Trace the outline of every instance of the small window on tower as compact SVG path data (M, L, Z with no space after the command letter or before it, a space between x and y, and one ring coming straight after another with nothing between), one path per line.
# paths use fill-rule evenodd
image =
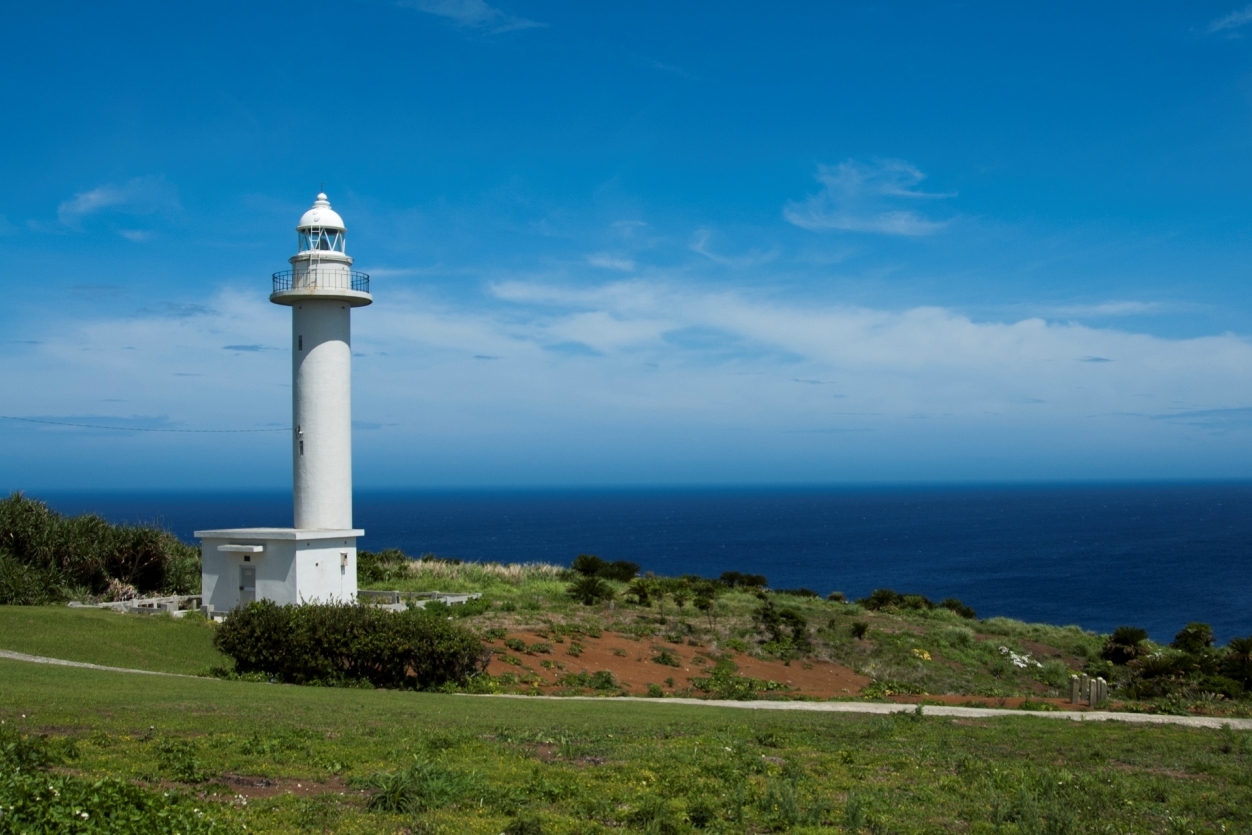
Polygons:
M298 337L298 350L303 350L302 334Z
M302 455L304 454L304 442L305 441L301 440L298 442L299 448L299 454Z

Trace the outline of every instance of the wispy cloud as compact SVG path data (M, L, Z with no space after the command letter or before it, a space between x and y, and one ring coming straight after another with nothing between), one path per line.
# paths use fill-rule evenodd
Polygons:
M931 219L913 209L900 207L912 202L953 197L954 193L923 192L917 188L926 177L919 169L904 160L884 159L870 163L848 160L836 166L819 165L815 179L824 186L821 191L799 202L789 201L784 208L784 217L793 224L812 231L835 230L906 236L930 235L943 228L948 222Z
M400 0L399 6L420 10L450 20L457 26L484 31L490 34L501 34L507 32L543 27L549 25L510 14L481 0Z
M1047 309L1045 315L1060 317L1088 318L1131 316L1163 312L1163 307L1160 303L1125 300L1116 300L1099 303L1064 305Z
M1240 10L1233 11L1222 17L1215 19L1208 24L1206 30L1210 35L1225 31L1231 34L1237 34L1235 31L1252 22L1252 4Z
M709 245L714 233L708 229L699 229L694 234L690 249L699 254L720 265L735 268L744 268L762 265L774 260L778 257L779 252L776 248L768 251L753 249L741 255L735 256L722 255L713 251Z
M648 60L648 66L656 70L678 76L686 80L697 80L695 76L680 67L655 60Z
M133 179L123 184L105 184L84 192L80 192L59 204L57 212L58 220L69 229L81 230L83 219L103 212L110 211L131 215L147 215L171 213L181 209L176 188L162 177L148 176ZM130 240L139 240L148 233L128 229L120 232Z
M628 258L610 255L605 253L599 253L587 257L587 263L594 267L629 272L635 270L636 266L635 262Z
M559 280L501 275L485 295L446 293L433 285L406 284L370 310L353 345L369 356L354 362L354 409L362 420L381 423L386 449L363 439L361 459L375 474L422 461L444 474L437 459L423 458L433 439L455 451L456 466L493 467L505 459L534 474L554 449L620 475L619 465L653 478L658 460L681 462L692 479L733 478L737 470L709 470L710 462L767 459L784 468L766 472L826 478L852 454L868 456L864 475L900 454L943 468L947 451L992 448L1011 455L1025 447L1074 464L1123 450L1121 461L1150 460L1173 448L1194 459L1197 439L1234 437L1252 399L1252 343L1233 334L1176 339L1035 317L991 321L948 308L887 309L727 288L676 277L611 281ZM30 393L27 414L82 415L82 403L123 396L134 415L161 415L194 429L263 426L290 413L290 350L280 345L291 324L282 310L251 293L224 291L202 301L218 316L67 318L54 327L10 334L13 339L41 339L42 345L9 345L21 362L0 363L0 387ZM791 446L778 439L813 428L877 439L850 447ZM259 456L281 471L286 447L257 445L216 447L215 457L236 462ZM1233 455L1228 447L1200 450L1218 465ZM1148 421L1143 396L1160 406Z

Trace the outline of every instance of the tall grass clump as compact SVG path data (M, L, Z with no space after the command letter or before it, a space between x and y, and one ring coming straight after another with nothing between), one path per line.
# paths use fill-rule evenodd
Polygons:
M71 517L53 511L43 503L15 493L0 501L0 604L35 605L60 602L77 597L115 597L150 593L189 594L200 590L200 563L198 551L163 529L146 526L114 525L93 513Z

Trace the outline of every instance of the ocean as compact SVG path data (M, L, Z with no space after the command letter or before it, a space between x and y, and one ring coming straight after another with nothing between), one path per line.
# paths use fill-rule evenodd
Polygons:
M657 573L715 576L726 570L765 574L773 588L809 588L824 595L836 589L857 598L881 586L938 599L957 596L985 617L996 615L1108 631L1120 625L1142 626L1158 641L1167 641L1187 622L1211 623L1220 641L1252 633L1252 483L732 489L437 491L360 491L355 498L355 519L367 533L358 545L371 551L397 546L413 556L427 552L469 560L568 563L581 552L631 561ZM96 512L115 522L158 522L189 542L193 529L290 525L289 493L161 493L45 493L37 496L64 513Z

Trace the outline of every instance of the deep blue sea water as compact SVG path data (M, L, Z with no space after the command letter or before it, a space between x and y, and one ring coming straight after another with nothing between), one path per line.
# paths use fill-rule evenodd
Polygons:
M715 576L726 569L765 574L774 588L808 587L824 594L837 589L857 598L880 586L939 599L955 595L980 613L1107 630L1125 624L1144 626L1156 640L1169 640L1182 625L1195 619L1212 624L1220 640L1252 633L1252 483L890 488L365 492L356 494L355 522L367 532L359 546L373 550L390 547L474 560L568 562L580 552L634 561L658 573ZM188 541L196 528L290 525L290 494L163 494L44 494L39 496L64 513L97 512L114 522L158 521Z

